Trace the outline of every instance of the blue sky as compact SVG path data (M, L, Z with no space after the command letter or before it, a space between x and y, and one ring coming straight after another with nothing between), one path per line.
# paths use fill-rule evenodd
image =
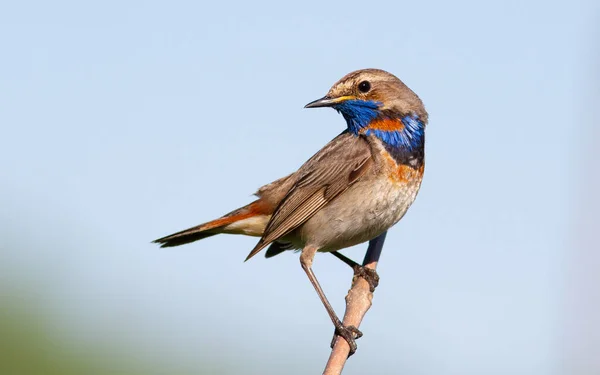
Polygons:
M0 195L1 283L33 285L37 297L67 336L88 342L115 336L143 357L183 363L205 360L253 367L259 373L316 373L324 366L333 327L292 252L267 261L260 257L242 263L256 239L224 235L176 249L159 249L149 241L218 216L248 202L257 187L293 171L346 126L335 110L304 110L303 105L323 95L335 81L352 70L370 67L385 69L398 76L422 98L431 116L427 130L426 175L419 197L404 219L389 233L379 269L382 280L361 330L365 334L347 368L347 374L363 373L367 368L379 373L444 374L549 374L557 367L566 259L574 225L573 194L581 186L581 160L593 123L582 121L591 106L597 42L598 3L591 1L537 1L372 3L359 2L245 3L209 2L11 2L0 6L0 104ZM317 255L314 268L336 310L341 314L352 273L330 255ZM350 257L361 259L365 245L345 251Z

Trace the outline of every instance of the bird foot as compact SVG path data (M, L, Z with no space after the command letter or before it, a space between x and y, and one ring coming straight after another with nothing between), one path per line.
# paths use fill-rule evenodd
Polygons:
M331 344L331 348L333 348L335 344L336 340L338 336L342 337L349 344L350 350L348 356L349 357L355 353L357 349L357 345L355 340L360 338L364 334L354 326L345 326L340 323L335 329L334 335Z
M366 280L370 287L370 292L373 293L378 285L380 279L376 271L376 270L363 266L357 265L353 266L354 274L355 277L360 277Z

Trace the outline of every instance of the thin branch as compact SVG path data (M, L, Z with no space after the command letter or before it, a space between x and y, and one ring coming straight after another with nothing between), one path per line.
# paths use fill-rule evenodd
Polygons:
M369 283L361 277L353 277L352 286L346 297L346 309L343 321L344 326L352 325L358 328L364 316L372 304L373 293L371 292ZM342 337L337 337L325 369L322 375L340 375L348 357L350 350L348 343ZM368 268L375 270L380 257L387 231L369 242L368 248L362 265Z

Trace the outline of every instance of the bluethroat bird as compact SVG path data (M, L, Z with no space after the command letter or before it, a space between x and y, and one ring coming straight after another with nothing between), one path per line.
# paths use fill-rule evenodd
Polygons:
M262 187L256 193L258 199L217 219L156 240L163 247L178 246L222 233L255 236L261 238L245 260L249 259L268 246L266 257L271 257L284 251L301 249L300 263L324 305L336 329L336 333L348 341L352 354L356 349L355 339L362 335L354 326L344 326L328 301L312 269L315 252L330 252L350 264L356 264L336 252L341 249L368 241L382 234L401 219L415 199L421 185L424 169L424 153L425 131L428 115L419 97L394 75L379 69L365 69L349 73L334 84L325 96L306 105L305 108L330 107L341 113L348 127L313 156L295 172Z

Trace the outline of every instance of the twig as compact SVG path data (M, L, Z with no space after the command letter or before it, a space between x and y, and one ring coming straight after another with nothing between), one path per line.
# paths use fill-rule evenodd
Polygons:
M372 302L373 294L370 289L369 283L364 279L360 277L354 277L351 288L346 297L346 309L343 320L345 326L352 325L358 328L364 316L371 306ZM323 375L337 375L341 373L348 357L350 350L348 343L342 338L338 336L333 347ZM375 270L381 254L387 231L369 242L369 245L364 259L362 265L368 268Z

